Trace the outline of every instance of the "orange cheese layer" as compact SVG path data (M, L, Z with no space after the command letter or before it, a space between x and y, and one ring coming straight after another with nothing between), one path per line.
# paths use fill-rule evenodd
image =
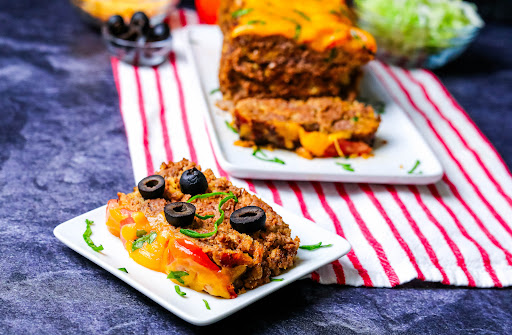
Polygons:
M235 37L243 35L256 35L265 36L278 35L297 40L301 44L308 44L314 49L321 52L334 47L342 46L348 52L356 53L364 49L376 53L376 41L369 33L353 26L348 16L348 9L343 0L322 0L280 1L244 0L244 7L235 11L231 15L239 21L232 31L231 36Z
M351 131L340 131L329 134L318 131L307 131L298 124L289 122L274 121L272 123L273 127L279 136L283 138L285 147L290 150L294 148L296 142L299 141L301 148L306 151L304 156L309 158L316 157L342 157L354 155L359 156L370 154L373 150L368 144L358 141L350 141L351 135ZM239 126L239 133L241 138L252 138L252 129L250 124L244 123Z
M187 286L197 291L205 291L212 295L227 298L237 297L232 282L245 271L246 266L237 266L232 268L220 267L216 264L192 241L172 231L167 223L163 212L155 217L148 218L141 212L134 212L119 207L117 200L110 200L107 205L106 224L109 231L120 238L131 258L137 263L150 269L168 274L172 271L184 271L189 274L180 278L185 283L181 283L175 279L170 279L175 283ZM142 247L135 250L132 249L133 243L139 238L136 231L148 233L156 232L157 236L152 243L144 243Z

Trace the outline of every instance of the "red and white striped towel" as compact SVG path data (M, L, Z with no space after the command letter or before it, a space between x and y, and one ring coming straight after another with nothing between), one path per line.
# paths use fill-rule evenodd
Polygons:
M405 70L385 65L375 61L370 66L393 97L409 115L444 166L446 172L441 182L426 186L408 186L248 180L229 178L237 185L248 188L259 195L300 214L349 240L353 247L349 254L312 274L312 279L324 284L335 283L357 286L392 287L416 278L423 280L454 285L477 287L500 287L512 285L512 175L496 150L433 74L424 70ZM155 171L162 161L177 160L186 157L206 167L211 167L218 176L227 176L217 163L203 118L205 105L201 94L198 80L191 70L193 60L185 58L178 43L168 62L156 68L139 68L111 59L136 181ZM170 18L174 28L198 21L195 12L182 10Z

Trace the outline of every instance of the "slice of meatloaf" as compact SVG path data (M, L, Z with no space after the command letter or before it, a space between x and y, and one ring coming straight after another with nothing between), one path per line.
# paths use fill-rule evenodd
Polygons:
M316 0L306 0L298 2L274 2L268 3L257 0L232 0L223 2L220 13L219 23L224 33L224 37L219 74L220 88L226 100L237 100L249 97L268 98L288 98L304 99L317 96L339 96L346 99L354 99L357 94L358 83L361 75L360 67L373 59L376 49L374 40L369 34L353 26L348 16L349 11L343 1L327 0L320 3Z
M337 97L322 97L305 100L263 99L251 98L240 100L231 108L234 124L239 131L240 140L250 141L257 145L263 145L270 144L277 147L292 150L300 149L299 153L308 153L314 157L327 157L369 154L371 150L371 145L380 122L380 116L376 114L371 106L358 102L345 101Z
M153 269L168 273L169 264L180 255L169 251L169 262L166 257L167 252L166 243L171 246L176 240L199 247L208 258L205 263L213 262L219 276L224 276L236 291L240 293L269 282L271 277L279 275L285 270L293 266L299 245L299 238L291 236L291 229L271 207L256 196L249 193L244 189L233 186L226 178L217 178L209 168L203 172L209 185L204 194L218 192L225 193L192 200L197 213L205 217L195 217L192 223L186 228L201 234L214 231L215 221L222 217L219 211L219 204L226 194L232 192L233 198L221 204L225 215L213 237L195 238L183 234L182 227L173 226L166 221L164 214L164 208L167 204L175 202L185 202L191 198L191 194L183 194L180 185L180 179L183 172L195 167L201 171L201 167L190 161L184 159L178 162L163 163L156 173L165 178L165 190L162 198L154 199L144 199L137 188L130 194L118 193L118 199L110 201L107 210L107 225L112 233L126 240L126 230L133 229L126 223L127 219L146 222L147 232L154 231L158 233L157 242L163 246L158 253L158 244L144 244L152 250L143 250L145 256L135 255L139 250L132 252L131 244L128 245L131 257L142 265L153 264L158 260ZM233 212L247 206L257 206L264 210L266 218L264 229L251 233L241 233L231 227L230 217ZM234 298L237 294L219 293L209 286L216 280L216 275L208 277L213 281L204 282L204 290L211 294ZM192 267L201 268L201 264L183 263L189 265L179 269L190 274L184 281L188 285L187 280L192 280ZM198 286L191 282L190 288L201 290L203 286ZM147 254L154 254L148 262ZM124 220L122 215L128 216Z

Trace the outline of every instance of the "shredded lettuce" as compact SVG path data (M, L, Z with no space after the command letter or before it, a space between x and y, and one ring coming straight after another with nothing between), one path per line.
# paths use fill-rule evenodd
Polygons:
M389 48L399 49L403 51L421 48L443 48L453 45L453 38L468 34L476 28L483 26L483 22L478 15L474 5L460 0L355 0L357 11L359 15L359 23L362 28L367 30L375 36L378 42L382 42Z

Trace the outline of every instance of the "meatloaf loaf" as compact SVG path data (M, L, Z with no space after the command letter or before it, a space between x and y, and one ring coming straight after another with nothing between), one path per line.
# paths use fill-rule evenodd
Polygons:
M197 173L205 176L207 184L205 191L193 197L184 190L181 178L185 171L202 168L191 161L184 159L175 163L164 163L154 177L162 176L165 181L165 188L159 198L149 199L141 194L138 187L130 194L118 193L118 199L109 201L107 208L107 227L112 234L120 237L131 258L140 264L154 270L166 273L177 284L181 284L196 290L227 298L234 298L237 294L269 282L272 276L276 276L294 264L299 243L299 237L292 238L290 228L272 208L260 199L244 190L234 186L224 178L216 178L210 169ZM266 215L263 228L251 233L241 233L230 225L230 217L234 211L249 206L259 206ZM179 227L169 223L164 209L169 203L190 202L196 207L196 213L192 222L185 227ZM198 238L197 234L209 235Z
M240 100L230 109L235 125L239 132L240 139L259 145L269 144L273 146L290 150L296 150L301 155L309 158L316 157L329 157L371 154L371 145L380 122L380 116L376 114L371 106L355 101L344 101L337 97L322 97L305 100L261 99L250 98Z
M226 100L237 100L248 97L259 98L288 98L304 99L317 96L338 96L350 100L356 97L358 84L361 74L360 67L372 59L376 51L375 41L371 35L353 26L349 16L349 11L343 0L262 1L258 0L224 0L221 7L219 20L224 36L219 74L220 88Z

